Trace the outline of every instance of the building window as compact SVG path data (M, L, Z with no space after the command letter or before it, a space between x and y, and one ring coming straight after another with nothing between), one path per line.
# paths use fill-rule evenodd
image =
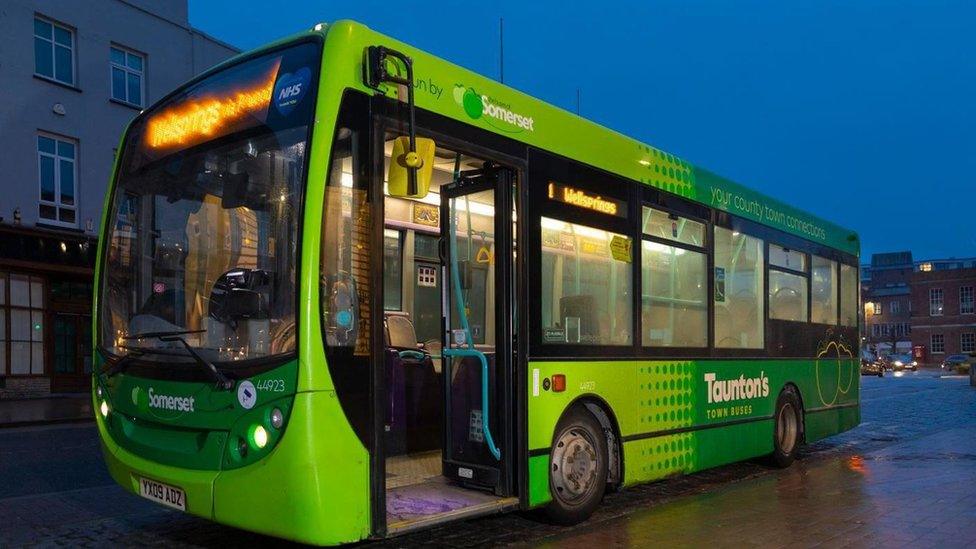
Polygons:
M871 311L873 315L882 315L883 313L883 308L881 303L879 302L871 302Z
M705 224L652 208L643 207L643 232L645 236L641 248L641 320L642 342L643 346L690 347L707 347L708 318L707 257L704 251Z
M932 271L932 264L930 263L923 263L919 265L919 270L922 272L928 272Z
M976 352L976 333L970 332L965 333L960 333L960 352L965 353L971 353Z
M34 38L35 74L47 78L70 85L74 85L74 33L71 29L43 18L34 17Z
M542 275L541 302L543 343L583 345L632 345L632 313L633 305L631 240L626 236L587 226L541 217L542 249L541 271ZM613 249L627 250L628 256L623 257Z
M900 311L900 301L894 300L889 303L889 309L890 313L894 315L899 313Z
M942 316L943 314L944 299L943 290L940 288L932 288L929 292L929 308L930 316Z
M974 286L962 286L959 291L960 293L960 314L974 314L975 310L974 309Z
M44 222L64 226L75 227L77 223L76 215L77 177L77 142L61 138L38 133L37 144L39 187L39 217Z
M931 353L945 353L945 343L943 334L931 334Z
M110 46L110 61L111 97L115 100L139 107L144 105L144 73L145 59L144 55L132 51L118 46Z
M878 324L873 324L872 326L871 324L872 332L872 337L876 337L874 338L880 337L880 325Z
M764 244L762 240L717 226L714 231L714 318L715 348L742 348L755 349L764 347L764 320L765 316L763 295L764 281Z
M44 373L44 285L42 279L24 274L4 273L0 272L0 374L19 375L39 375Z

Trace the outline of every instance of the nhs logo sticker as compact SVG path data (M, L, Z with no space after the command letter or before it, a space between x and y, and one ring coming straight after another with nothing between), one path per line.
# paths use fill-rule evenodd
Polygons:
M280 76L275 85L272 99L275 106L279 113L283 116L287 116L298 104L302 100L310 85L311 75L310 68L304 67L292 73L287 73Z

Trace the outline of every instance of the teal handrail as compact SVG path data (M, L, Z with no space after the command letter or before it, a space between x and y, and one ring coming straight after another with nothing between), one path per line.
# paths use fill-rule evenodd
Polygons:
M489 427L489 381L488 360L484 353L474 348L464 303L457 260L457 239L453 204L451 204L449 218L449 252L451 260L452 283L456 297L456 304L461 322L461 326L465 335L466 349L450 349L450 340L442 350L442 355L449 357L477 357L481 363L482 413L482 431L489 450L496 460L501 460L501 451L495 444Z

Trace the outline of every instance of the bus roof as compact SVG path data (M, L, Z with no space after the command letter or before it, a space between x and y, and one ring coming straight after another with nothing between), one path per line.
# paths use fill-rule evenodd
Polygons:
M323 79L345 78L341 85L370 93L377 92L361 81L364 48L374 45L384 45L412 56L414 68L415 103L419 107L645 184L854 255L859 256L859 238L855 232L796 208L720 176L676 156L607 128L500 83L372 30L360 23L344 20L329 24L318 24L312 30L275 43L271 47L311 34L320 34L326 38ZM395 86L385 86L384 93L396 98Z

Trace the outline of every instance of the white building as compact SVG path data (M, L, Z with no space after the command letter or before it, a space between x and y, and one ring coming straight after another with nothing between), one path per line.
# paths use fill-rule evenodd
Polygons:
M115 152L124 127L139 111L198 73L237 53L236 49L189 26L187 0L4 0L0 9L0 143L3 153L0 157L0 398L86 389L91 361L91 284L98 227Z

